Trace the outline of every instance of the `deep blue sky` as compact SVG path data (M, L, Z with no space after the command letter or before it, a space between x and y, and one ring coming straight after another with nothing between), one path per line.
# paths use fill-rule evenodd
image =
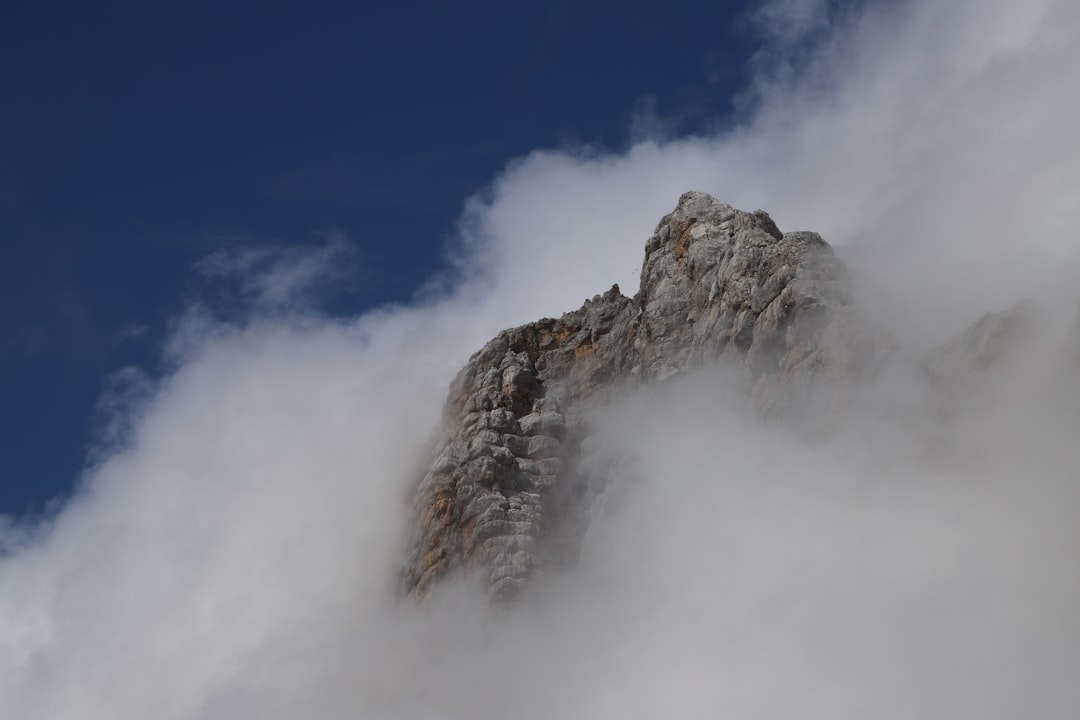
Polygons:
M676 2L638 6L624 3L383 3L11 2L0 6L0 404L0 513L31 513L72 488L94 429L94 409L106 376L131 363L154 373L166 321L194 290L193 263L222 246L312 243L328 228L343 231L358 245L363 275L330 304L333 312L353 314L380 302L405 299L439 265L440 251L467 196L483 188L510 158L536 148L585 143L616 149L628 144L631 114L651 97L662 115L681 118L679 131L696 131L730 114L730 97L743 84L753 43L741 19L746 3Z

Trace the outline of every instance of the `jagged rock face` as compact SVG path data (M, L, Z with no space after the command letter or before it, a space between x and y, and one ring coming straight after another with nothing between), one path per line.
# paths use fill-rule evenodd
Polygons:
M581 448L588 435L585 410L627 384L660 381L687 369L722 361L742 367L759 408L766 413L779 412L805 380L835 377L858 378L878 366L890 343L859 325L853 312L846 268L818 234L802 232L782 234L765 212L743 213L701 192L683 194L674 212L662 219L647 244L639 292L631 300L617 286L558 319L547 319L502 332L475 355L452 383L444 414L444 427L429 468L418 487L414 505L414 527L403 582L405 592L424 596L438 579L458 567L483 577L493 601L512 599L538 572L574 560L597 479L584 469L592 464Z
M538 569L544 555L556 557L560 524L570 528L576 507L573 484L565 479L575 476L574 459L579 453L580 423L573 401L601 395L615 383L628 355L629 335L637 309L616 287L557 320L548 319L502 332L473 357L453 382L444 412L447 426L428 471L418 488L414 511L416 535L412 542L404 583L406 591L425 594L435 580L462 563L470 571L484 571L493 598L510 598Z
M760 407L767 412L778 410L792 385L814 376L858 377L876 367L889 339L859 326L853 313L848 270L819 235L807 231L782 234L764 211L741 212L703 193L686 193L673 213L663 219L647 244L638 303L643 312L633 348L642 368L635 367L630 374L646 379L667 377L685 368L717 360L731 359L745 362Z

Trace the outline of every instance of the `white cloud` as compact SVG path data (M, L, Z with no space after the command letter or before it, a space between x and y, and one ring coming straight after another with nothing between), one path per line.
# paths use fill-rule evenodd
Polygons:
M833 0L769 0L758 5L750 14L750 20L756 29L783 49L806 39L809 35L824 30L829 24L830 9L838 4Z
M230 299L244 311L257 311L262 313L286 311L293 312L317 298L320 287L329 282L340 282L350 276L357 264L357 250L341 232L333 231L325 234L322 244L298 246L240 246L219 250L205 257L196 264L195 269L209 283L227 284L234 283L239 287L230 289L236 297Z
M464 212L459 282L436 298L347 321L319 320L301 292L336 264L333 244L289 255L230 254L206 260L202 272L239 281L249 305L244 321L224 325L202 311L177 327L176 372L139 398L127 445L94 468L82 492L41 527L5 521L0 562L0 716L31 719L395 718L596 717L1006 718L1071 716L1080 704L1070 675L1078 663L1076 548L1075 388L1056 384L1044 356L1034 352L988 398L982 412L935 425L909 381L894 378L811 438L790 427L757 425L727 408L722 381L694 379L625 399L600 425L611 448L636 458L592 528L581 568L549 586L536 603L493 617L464 588L450 587L425 608L399 604L394 589L407 502L450 378L471 352L502 327L569 310L614 282L633 292L646 235L685 189L704 189L737 206L768 209L783 229L818 229L852 261L863 279L864 305L916 348L1030 292L1048 294L1076 259L1080 92L1069 73L1080 64L1079 11L1069 2L877 3L829 27L806 67L758 86L758 110L744 125L723 135L641 143L620 154L539 151L513 162ZM823 5L771 4L790 13L802 28Z

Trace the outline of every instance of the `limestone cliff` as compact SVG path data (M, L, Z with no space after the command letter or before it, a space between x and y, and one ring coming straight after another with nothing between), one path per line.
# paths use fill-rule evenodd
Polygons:
M874 371L889 348L888 340L862 326L854 313L847 270L822 237L810 232L782 233L764 211L742 212L701 192L684 193L674 211L662 219L647 242L638 293L629 299L615 286L558 319L545 319L502 332L469 360L452 384L444 413L444 428L415 496L413 528L402 585L408 594L425 595L438 579L459 568L483 579L494 601L510 599L540 572L574 559L594 484L582 446L589 434L584 411L625 385L661 381L685 370L717 362L740 367L757 407L765 414L779 413L812 378L857 378Z

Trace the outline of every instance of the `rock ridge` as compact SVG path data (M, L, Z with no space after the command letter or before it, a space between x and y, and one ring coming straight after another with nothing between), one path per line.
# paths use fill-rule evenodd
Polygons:
M848 270L821 236L811 232L781 232L765 211L742 212L702 192L683 193L675 209L661 220L646 243L638 293L625 297L617 285L557 319L548 318L503 331L472 356L450 386L441 429L429 467L417 487L402 587L407 594L424 597L442 577L460 569L482 579L493 602L513 600L538 574L572 563L580 546L590 499L602 481L589 471L586 410L626 385L661 381L692 368L719 362L741 368L755 405L766 415L781 413L811 380L865 377L874 373L891 349L889 338L862 325L853 308Z

